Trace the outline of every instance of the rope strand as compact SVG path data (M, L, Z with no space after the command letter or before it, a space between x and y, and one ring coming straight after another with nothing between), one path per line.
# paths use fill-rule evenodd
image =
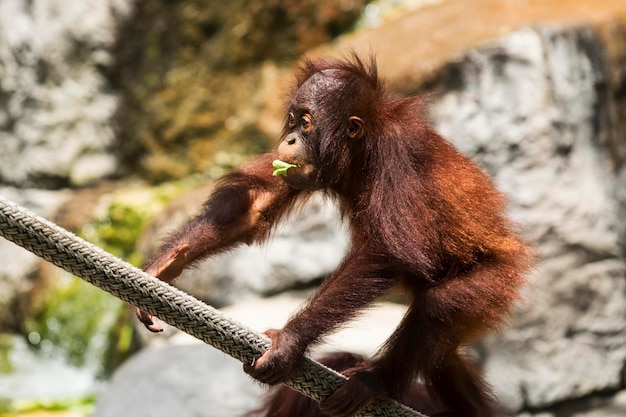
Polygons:
M244 363L252 363L253 359L258 357L271 345L268 338L225 316L221 312L176 288L157 279L24 208L0 196L0 235L40 257L115 296L153 315ZM303 369L285 384L301 393L318 401L325 399L341 385L346 377L310 359L306 359ZM427 417L392 400L377 400L362 411L358 416L387 417Z

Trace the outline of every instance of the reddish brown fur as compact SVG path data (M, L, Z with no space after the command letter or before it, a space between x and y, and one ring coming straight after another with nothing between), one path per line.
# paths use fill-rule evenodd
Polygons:
M324 283L308 303L283 329L267 331L273 346L251 366L245 365L244 370L263 382L273 384L285 381L297 371L309 346L350 319L398 283L414 297L406 316L376 357L346 371L351 378L320 406L329 416L351 416L376 397L403 396L417 377L424 381L433 399L457 410L463 417L489 417L494 415L493 397L478 371L457 351L461 346L498 327L506 320L524 282L531 258L528 246L518 237L505 214L505 201L486 175L425 122L420 98L395 98L386 94L373 62L368 67L355 57L349 61L307 61L302 65L287 106L288 117L278 149L221 178L200 214L178 231L146 265L145 270L168 281L175 277L189 264L237 245L266 239L274 224L317 189L336 199L350 226L352 245L340 267ZM286 178L272 176L271 161L278 157L299 167L290 169ZM144 312L139 317L152 330L158 330L158 324Z
M327 417L321 411L317 402L284 385L273 388L263 399L260 407L246 414L246 417ZM395 400L411 408L431 417L460 417L446 411L435 405L422 385L414 381L406 393L400 397L394 397ZM362 356L347 352L332 352L318 359L320 363L340 372L354 367L365 360Z

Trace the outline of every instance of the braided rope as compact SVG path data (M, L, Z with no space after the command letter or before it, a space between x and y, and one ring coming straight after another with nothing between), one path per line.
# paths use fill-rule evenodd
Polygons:
M0 196L0 235L61 268L129 303L157 316L169 324L209 344L244 363L250 363L270 346L269 339L226 317L217 310L176 288L157 279L24 208ZM340 386L345 379L342 375L307 358L303 370L285 384L317 401L326 398ZM426 416L391 400L378 400L366 407L358 416L393 417Z

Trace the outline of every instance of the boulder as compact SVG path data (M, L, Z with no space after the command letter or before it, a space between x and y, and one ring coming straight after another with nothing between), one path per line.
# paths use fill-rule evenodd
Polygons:
M161 417L179 416L184 417L237 417L254 408L265 390L243 372L241 363L183 333L177 333L175 337L164 343L162 335L149 335L154 343L133 357L116 371L108 386L98 398L94 417L116 417L122 415ZM345 350L371 356L383 341L387 339L404 314L405 308L396 304L382 303L369 311L360 319L333 335L312 353L313 358L327 351ZM303 298L285 295L231 306L222 310L228 316L259 332L283 325L287 319L303 302Z
M433 102L431 114L438 129L492 174L499 187L509 195L511 212L536 246L539 262L527 294L526 306L503 336L488 339L484 344L486 369L499 394L511 409L544 407L601 392L615 392L623 387L623 369L626 362L626 266L623 250L624 169L620 161L623 145L609 142L616 123L608 116L617 103L609 88L607 63L604 54L604 41L591 26L560 28L543 26L520 30L467 52L444 67L433 83L437 98Z
M389 68L388 80L393 89L407 94L425 86L431 91L430 116L437 129L493 176L496 185L509 196L510 212L537 251L538 263L522 305L507 331L485 340L477 347L489 379L498 395L511 410L582 410L596 404L615 407L613 397L623 390L626 359L626 267L623 245L626 228L622 221L626 199L624 163L626 152L622 139L626 131L623 120L625 72L621 69L626 61L626 30L623 21L606 18L606 13L589 13L589 23L525 25L522 18L499 22L507 25L503 35L495 36L450 54L423 51L433 64L426 70L423 62L415 62L416 79L408 76L411 65L403 56L395 67L389 49L382 52L382 69ZM234 295L275 293L296 284L283 283L275 286L272 276L281 274L278 268L261 277L261 259L249 262L257 267L247 270L238 268L250 261L245 248L239 258L233 253L237 268L225 269L218 281L232 287ZM358 43L379 33L383 39L395 39L401 34L411 40L409 21L419 20L433 12L431 8L422 15L409 15L392 28L386 26L340 44L340 49L350 42ZM288 268L294 272L310 254L292 258L298 262ZM583 21L589 5L585 3L575 10ZM293 249L304 242L291 241L283 246ZM528 18L533 14L525 9L521 13ZM261 279L272 285L260 286Z
M314 196L302 209L294 213L279 225L268 242L258 245L242 246L230 252L202 262L196 267L187 270L172 284L218 307L265 295L269 295L292 289L312 287L336 268L343 257L347 244L345 225L340 220L338 211L332 202L320 196ZM206 188L201 189L182 199L188 202L184 206L177 202L173 202L171 207L158 216L141 240L140 246L145 254L154 251L160 239L170 230L183 222L187 216L200 210L202 199L206 197Z
M142 416L151 417L169 416L192 417L241 417L245 411L253 408L262 390L260 385L256 384L242 371L240 362L204 344L192 344L190 345L175 345L159 348L144 350L128 361L117 370L105 391L98 397L94 417Z
M110 87L104 72L113 64L112 48L116 40L117 24L129 11L130 2L124 0L67 2L61 1L47 1L8 0L0 2L0 183L31 187L56 188L68 185L84 185L115 174L118 167L115 151L113 120L118 104L117 96Z

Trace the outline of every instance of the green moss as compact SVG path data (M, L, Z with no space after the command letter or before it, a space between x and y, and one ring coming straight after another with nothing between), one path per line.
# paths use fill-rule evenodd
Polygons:
M0 334L0 374L6 373L10 373L13 369L9 356L9 353L13 344L12 342L12 338L10 335Z
M63 354L71 363L77 366L82 366L93 361L101 361L100 355L107 351L108 338L106 336L114 325L119 325L119 318L126 306L122 301L79 279L64 274L60 283L47 294L45 306L35 317L27 322L28 338L34 348Z
M133 186L118 190L110 196L109 203L103 215L84 226L81 232L82 237L118 257L136 266L140 266L143 261L142 256L136 250L136 244L142 232L149 222L171 199L198 184L204 179L200 176L194 176L180 181L165 183L155 187L146 187L142 185Z
M79 366L95 362L101 365L101 374L106 375L126 358L133 350L132 312L127 304L107 293L69 274L61 273L57 282L45 295L42 309L26 322L26 333L33 348L60 352L73 364ZM143 262L142 256L135 249L136 242L149 221L172 198L197 184L201 178L191 178L150 188L137 184L111 194L102 215L83 227L80 233L82 237L109 252L137 266Z
M261 144L264 151L277 139L261 134L261 117L267 117L268 101L278 99L282 92L264 93L265 89L276 84L264 74L266 66L289 67L294 59L306 51L352 29L368 0L321 2L314 0L289 0L281 2L238 0L227 2L212 2L209 8L205 0L188 0L176 2L148 0L137 3L134 16L126 20L120 31L116 54L119 72L112 74L115 89L122 92L122 107L116 120L119 124L117 151L127 168L154 182L181 178L191 173L204 172L218 149L233 152ZM199 146L197 142L205 142L207 146ZM252 136L245 133L255 131Z
M22 415L27 415L33 412L40 411L69 411L87 416L92 414L96 399L95 395L90 395L80 398L73 398L53 400L48 401L42 400L27 400L15 401L4 404L0 404L0 411L4 417L18 417Z

